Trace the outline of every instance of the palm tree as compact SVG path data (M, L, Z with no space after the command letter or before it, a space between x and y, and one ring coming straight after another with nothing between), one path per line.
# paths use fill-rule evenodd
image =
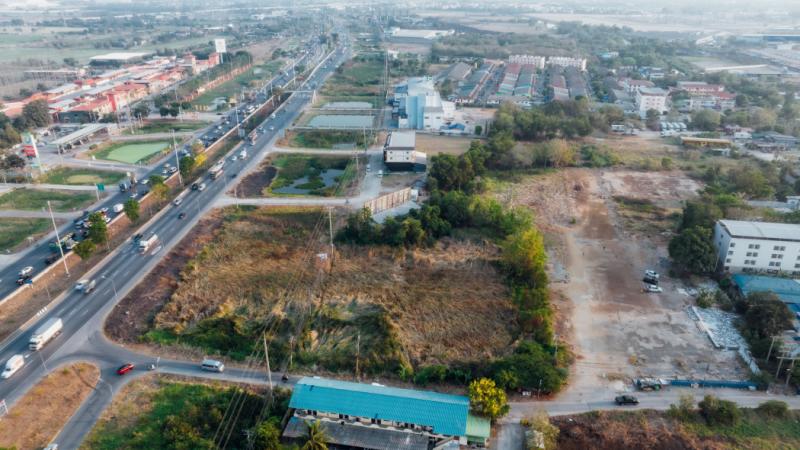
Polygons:
M327 446L326 442L328 438L321 426L320 421L312 421L314 422L305 421L308 429L307 432L306 441L301 450L327 450Z

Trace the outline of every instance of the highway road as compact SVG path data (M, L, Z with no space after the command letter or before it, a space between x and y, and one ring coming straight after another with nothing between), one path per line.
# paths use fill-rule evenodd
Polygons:
M47 237L41 239L31 248L24 250L25 254L14 263L0 269L0 298L4 298L19 287L16 283L18 273L23 267L30 266L34 268L34 276L47 267L45 260L51 253L49 243L54 237L49 233ZM268 100L265 90L250 102L244 103L220 116L218 121L211 124L206 128L195 134L196 139L203 141L207 146L211 145L236 125L237 118L242 122L247 115L246 108L251 105L256 106ZM130 192L119 192L119 186L106 186L106 192L111 194L94 206L95 210L103 208L109 208L109 217L114 217L110 210L114 204L123 203L132 196ZM175 152L167 155L139 180L143 180L152 175L164 175L162 167L163 162L177 167ZM322 50L318 45L306 44L305 49L306 53L297 60L296 65L304 65L309 58L319 55ZM287 83L294 74L280 73L264 86L282 86ZM63 237L67 233L75 231L74 225L70 222L59 227L59 235ZM140 198L148 189L139 185L135 190ZM93 164L100 166L103 163L98 161ZM60 260L52 264L61 264ZM188 150L188 144L183 148ZM275 125L276 130L281 129Z
M186 190L183 202L177 206L170 204L136 232L147 234L152 232L158 234L159 242L142 254L130 239L107 256L85 277L97 280L96 290L88 294L73 290L62 294L63 299L29 328L15 333L0 347L0 364L4 364L13 354L24 354L26 364L9 379L0 381L0 399L5 399L10 407L45 375L55 368L70 361L87 360L100 366L103 382L99 383L95 392L64 430L65 441L60 442L62 448L76 448L118 388L132 376L120 377L115 374L116 368L124 362L133 362L145 367L152 357L138 355L106 340L102 332L103 323L117 302L133 289L172 247L178 243L214 204L216 198L224 194L236 174L255 167L282 130L297 117L310 97L294 94L281 105L273 118L266 119L265 133L259 135L252 148L248 148L249 158L232 161L231 155L239 155L242 143L225 155L224 176L214 180L204 175L201 179L208 187L202 191ZM37 352L28 351L28 342L31 334L42 323L52 317L60 317L64 322L63 332ZM319 86L339 65L350 57L348 49L339 48L325 60L327 67L318 66L306 82ZM185 372L210 375L200 371L198 362L164 361L164 371ZM236 376L236 370L229 370L225 376ZM179 213L186 213L186 218L179 218ZM109 391L103 394L104 386Z

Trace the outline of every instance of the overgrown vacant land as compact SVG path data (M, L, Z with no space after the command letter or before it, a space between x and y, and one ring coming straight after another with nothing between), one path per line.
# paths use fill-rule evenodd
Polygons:
M278 420L285 413L288 401L288 393L280 389L275 392L275 400L267 408L265 404L266 393L251 387L228 387L217 384L190 383L177 377L159 376L149 376L130 383L119 393L86 439L81 448L86 449L136 449L179 448L189 449L216 448L223 437L215 434L228 407L234 398L239 402L241 411L232 426L228 420L230 435L227 448L247 448L245 431L255 436L256 448L273 448L264 445L262 439L266 436L279 436ZM255 420L263 410L265 420L256 427Z
M302 366L351 371L355 363L356 343L360 333L360 370L369 373L396 372L433 364L461 364L509 354L517 331L514 312L504 280L492 264L500 257L496 245L447 238L430 248L400 249L379 246L367 248L338 245L329 276L327 264L320 264L316 254L327 251L327 214L320 210L278 209L226 209L224 221L182 270L177 285L163 292L159 303L153 305L144 341L166 344L186 344L242 360L260 343L261 324L270 324L272 368L284 363L292 334L296 334L293 362ZM197 229L207 229L211 224L203 223ZM124 306L114 314L124 314ZM149 314L139 311L141 318Z
M677 409L670 412L662 412L647 410L632 412L596 412L573 416L565 416L552 419L552 423L560 429L557 448L561 450L581 450L589 448L600 450L615 450L624 448L700 450L761 449L792 449L800 447L800 411L785 411L785 405L780 402L769 402L755 409L746 408L726 410L710 415L711 420L705 418L700 410L682 412Z
M29 391L0 422L0 446L24 449L41 448L49 444L55 436L90 393L98 380L100 374L98 368L85 363L79 363L55 371L47 376Z
M344 195L356 179L356 168L352 158L348 156L328 156L285 154L269 159L261 166L261 170L257 171L246 177L237 189L237 194L244 196L299 195L330 196ZM363 160L361 166L365 166Z

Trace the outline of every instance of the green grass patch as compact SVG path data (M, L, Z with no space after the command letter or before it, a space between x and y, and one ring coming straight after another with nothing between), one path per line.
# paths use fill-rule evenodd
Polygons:
M288 401L288 391L279 388L275 393L275 401L267 404L268 395L248 388L195 384L160 379L154 382L142 380L138 381L124 392L127 400L112 404L113 415L99 421L81 447L83 449L154 449L183 448L188 449L215 448L215 434L232 400L237 396L237 408L241 408L234 422L227 448L248 448L245 432L255 426L263 408L267 419L279 420L286 412Z
M358 59L352 60L346 63L335 71L334 75L330 77L322 87L320 94L325 97L338 98L346 97L353 101L372 101L364 97L374 97L380 94L381 82L383 71L383 62L372 58L364 60Z
M180 132L181 131L194 131L205 127L209 124L205 122L152 122L145 124L142 128L137 128L134 133L132 130L126 130L125 134L131 135L161 133L167 133L173 130Z
M299 131L293 134L289 143L291 147L332 149L339 144L355 144L355 148L363 148L366 142L370 144L374 142L374 136L370 133L366 134L360 131L315 130L311 131Z
M96 197L94 193L82 191L60 191L48 190L26 189L16 189L0 196L0 209L21 210L41 210L47 207L47 201L51 201L51 206L54 211L71 211L82 208L89 205L95 201Z
M11 250L25 241L28 237L38 235L47 231L51 225L50 219L34 218L2 218L0 221L0 251L4 251Z
M281 155L274 160L272 164L277 168L277 173L269 187L265 190L265 194L288 195L284 193L275 191L282 188L292 186L299 178L308 177L306 182L293 186L297 189L308 190L304 193L287 194L290 195L309 195L330 196L339 195L348 182L352 180L355 175L355 168L348 174L348 168L351 161L350 157L305 155ZM336 176L332 183L327 183L322 179L327 170L340 170L345 171L340 175Z
M155 155L160 154L170 147L170 141L144 141L140 142L119 142L93 152L92 155L99 159L115 161L131 164L145 163Z
M38 179L39 182L50 184L79 185L91 185L101 183L108 185L112 185L117 183L126 177L125 172L119 172L99 170L86 168L77 168L61 167L49 171L43 176Z

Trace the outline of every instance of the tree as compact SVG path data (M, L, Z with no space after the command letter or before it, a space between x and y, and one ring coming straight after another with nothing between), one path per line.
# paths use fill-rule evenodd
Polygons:
M474 134L478 136L481 136L483 133L483 127L480 125L476 125L474 128Z
M191 145L191 149L194 154L197 154L201 152L205 149L205 146L202 141L198 140L195 140Z
M180 158L179 163L180 172L182 177L185 178L189 176L196 166L196 161L194 157L190 155Z
M88 220L90 224L88 231L87 239L90 240L96 244L103 244L107 242L108 238L108 234L107 225L102 214L98 212L96 212L89 215Z
M278 450L281 448L280 443L280 437L281 433L279 427L279 423L277 423L277 419L273 417L269 420L260 423L255 429L253 433L253 448L256 450Z
M91 240L87 239L78 243L74 248L75 253L82 259L85 260L87 259L94 253L96 246Z
M531 449L538 448L546 450L555 450L557 447L557 441L560 433L560 429L551 423L548 414L544 411L540 409L534 416L526 418L521 421L522 425L530 429L531 433L526 433L527 448Z
M163 106L159 107L159 113L161 117L165 117L170 114L170 108L166 106Z
M74 67L78 65L78 61L75 58L69 57L63 59L64 64L71 67Z
M502 261L511 279L532 287L545 287L547 282L546 265L546 256L542 234L535 228L531 227L508 237L502 246Z
M27 127L35 127L35 128L48 126L52 122L52 118L49 113L49 106L45 100L34 100L23 107L21 118L23 118Z
M715 111L707 109L702 109L692 113L691 122L692 127L697 130L708 131L714 131L718 129L721 121L721 117L719 113Z
M141 102L135 106L132 111L132 114L136 117L145 118L149 115L150 111L150 109L149 105L144 102Z
M327 450L327 442L328 438L321 426L321 421L311 421L313 422L306 421L307 429L306 440L304 444L301 448L301 450Z
M700 413L705 419L708 424L712 426L734 426L741 420L741 412L734 402L720 399L712 395L706 395L703 400L698 403Z
M507 402L507 398L505 393L502 388L497 387L493 380L486 378L481 378L470 382L469 389L470 409L479 415L486 417L493 421L507 414L510 408Z
M774 294L770 292L759 293L755 292L748 295L747 300L749 305L744 315L744 324L746 329L756 338L768 338L779 334L792 327L792 323L791 319L792 315L787 306Z
M716 260L715 251L712 241L712 233L710 229L702 227L694 227L685 229L671 239L668 248L669 254L677 268L682 271L697 274L706 274L712 272L716 266Z
M136 199L130 198L123 204L124 211L127 217L133 222L137 221L140 216L140 204Z
M659 122L661 118L661 114L658 110L652 109L648 109L646 112L646 125L649 129L654 130L658 129Z
M103 115L100 120L101 123L113 123L117 122L118 118L117 114L113 112L111 112Z
M26 164L26 160L20 156L16 154L7 154L0 161L0 169L5 170L15 169L19 169L24 168Z

